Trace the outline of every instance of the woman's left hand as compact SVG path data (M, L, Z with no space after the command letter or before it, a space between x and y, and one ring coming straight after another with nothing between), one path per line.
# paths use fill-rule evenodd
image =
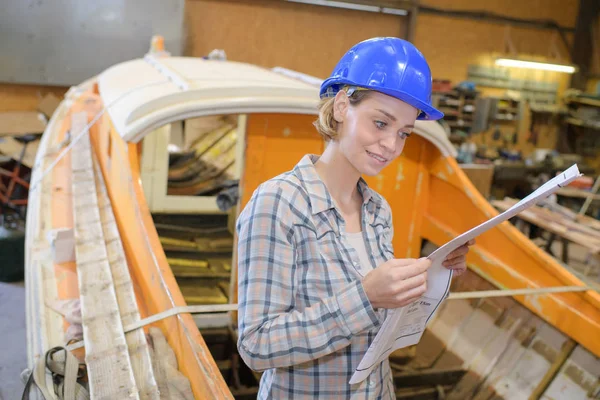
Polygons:
M475 240L471 240L471 241L451 252L443 262L442 265L447 268L453 270L453 275L459 276L463 274L466 270L466 256L469 250L469 247L475 244Z

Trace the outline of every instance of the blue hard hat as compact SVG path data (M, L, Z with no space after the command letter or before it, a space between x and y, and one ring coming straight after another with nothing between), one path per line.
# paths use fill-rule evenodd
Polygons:
M322 83L320 91L320 98L334 96L343 86L355 86L380 92L396 98L405 102L420 110L417 120L437 120L443 117L443 113L432 106L431 101L432 78L429 66L422 53L411 43L402 39L391 37L380 37L366 40L355 45L342 57L334 69L330 77Z

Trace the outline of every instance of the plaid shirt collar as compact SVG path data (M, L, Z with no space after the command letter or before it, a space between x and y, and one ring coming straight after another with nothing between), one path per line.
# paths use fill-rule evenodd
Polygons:
M314 216L317 214L335 207L334 201L324 183L319 176L314 165L320 157L311 153L303 157L294 169L294 173L298 176L309 196L311 209ZM365 180L361 177L358 182L358 189L363 197L363 204L367 204L372 201L374 206L381 206L381 200L378 196L374 196L371 190L368 186Z

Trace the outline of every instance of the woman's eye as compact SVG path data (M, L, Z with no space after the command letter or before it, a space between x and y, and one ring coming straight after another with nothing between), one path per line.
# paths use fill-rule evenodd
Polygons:
M400 132L400 135L402 139L406 139L411 136L411 132Z
M376 125L378 129L382 129L388 124L382 121L377 121L376 119L375 124Z

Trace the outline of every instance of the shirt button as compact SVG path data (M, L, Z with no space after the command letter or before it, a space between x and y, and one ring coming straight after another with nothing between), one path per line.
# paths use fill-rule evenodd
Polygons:
M374 388L375 386L375 382L374 380L370 380L369 382L369 386L370 388Z

